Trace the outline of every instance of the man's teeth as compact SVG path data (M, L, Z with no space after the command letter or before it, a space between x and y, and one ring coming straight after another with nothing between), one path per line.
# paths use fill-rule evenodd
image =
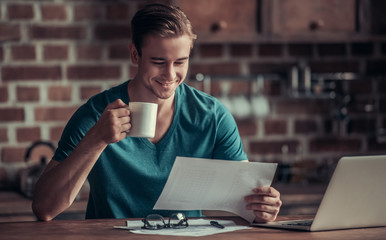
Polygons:
M164 83L160 82L161 85L164 86L169 86L173 84L172 82L168 83Z

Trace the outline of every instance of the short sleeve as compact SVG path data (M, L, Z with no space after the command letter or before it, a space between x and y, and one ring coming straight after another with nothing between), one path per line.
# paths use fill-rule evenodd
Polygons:
M239 134L238 128L236 123L233 117L230 113L221 102L217 101L216 116L217 120L216 133L216 139L215 148L213 154L213 159L233 160L237 160L241 161L243 160L247 160L247 156L244 150L241 138Z

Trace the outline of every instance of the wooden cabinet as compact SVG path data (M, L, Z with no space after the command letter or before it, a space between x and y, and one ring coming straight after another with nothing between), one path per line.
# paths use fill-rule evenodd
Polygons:
M198 41L205 42L227 42L231 41L246 42L273 40L292 40L296 41L313 40L338 40L350 38L361 38L374 34L385 34L385 20L381 20L386 7L385 1L379 0L241 0L169 0L174 4L178 6L187 14L193 25L193 30L198 36Z
M268 14L263 17L264 21L263 32L279 36L328 36L334 34L334 35L351 34L357 32L357 0L271 0L268 1L264 1L264 10L262 14Z
M259 2L258 0L196 0L174 0L173 3L181 8L185 12L192 23L194 32L197 34L200 40L214 38L228 40L236 36L240 38L247 36L253 36L257 34L259 12L258 8Z

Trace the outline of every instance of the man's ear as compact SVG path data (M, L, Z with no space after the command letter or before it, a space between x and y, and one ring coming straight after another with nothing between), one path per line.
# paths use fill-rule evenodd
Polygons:
M132 42L129 44L129 48L131 59L133 64L138 64L139 59L139 55L137 50L134 44Z

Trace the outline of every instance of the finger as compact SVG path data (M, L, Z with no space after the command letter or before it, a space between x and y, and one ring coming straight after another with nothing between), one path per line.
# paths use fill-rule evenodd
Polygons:
M119 118L119 120L122 125L126 124L131 123L131 119L130 116L123 116Z
M127 122L129 123L122 124L122 127L121 132L129 133L129 132L131 128L131 123Z
M106 111L111 113L114 116L118 118L122 118L130 116L130 111L126 108L118 108L114 109L106 109Z
M128 107L128 105L124 103L121 99L118 99L114 101L107 105L106 109L114 109Z
M267 186L269 187L261 187L253 189L253 191L255 194L262 195L266 195L274 197L280 197L280 192L275 189L276 188L271 187Z
M282 203L280 199L280 198L268 196L266 195L259 195L253 194L255 195L251 195L247 196L244 198L245 202L250 203L256 203L270 205L274 206L278 206L280 207Z
M261 223L271 222L275 220L277 216L277 214L273 214L265 212L259 211L253 211L255 218L254 222Z
M129 118L129 122L130 120L130 111L126 108L118 108L120 109L109 110L112 111L116 112L116 116L119 118L122 118L119 120L127 121L124 119Z
M255 211L264 212L272 214L277 214L279 212L280 208L276 206L268 205L264 204L260 204L252 203L253 204L248 204L246 207L247 210L251 210Z

